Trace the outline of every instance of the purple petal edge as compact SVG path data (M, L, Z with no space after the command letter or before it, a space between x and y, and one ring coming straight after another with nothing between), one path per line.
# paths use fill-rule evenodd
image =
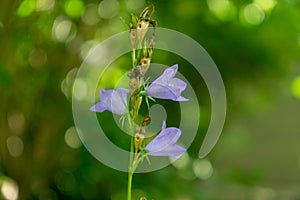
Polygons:
M186 149L176 144L174 144L169 146L168 146L165 148L159 151L155 151L149 152L149 155L154 156L167 156L172 157L176 159L180 159L179 158L182 154L186 152Z

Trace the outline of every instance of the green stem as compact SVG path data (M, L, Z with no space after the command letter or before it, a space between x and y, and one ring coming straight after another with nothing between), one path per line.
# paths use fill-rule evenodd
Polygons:
M128 187L127 196L127 200L131 200L131 195L132 181L133 173L129 172L128 175Z
M130 171L133 160L134 145L134 138L132 135L131 139L130 152L129 168L129 172Z
M138 43L138 47L136 59L138 62L138 59L141 59L141 57L142 45L140 41ZM136 65L138 64L137 62Z
M131 200L131 196L132 182L133 173L131 173L132 164L133 160L134 143L134 136L131 136L130 149L130 154L129 165L128 170L129 168L128 175L128 181L127 196L127 200ZM132 130L133 130L132 128L132 124L130 120L130 115L128 116L129 118L129 123Z
M141 153L139 153L136 160L134 161L133 162L131 168L129 169L129 173L132 173L133 174L138 166L138 165L144 158L148 156L148 153L139 154Z
M136 65L136 61L135 48L133 48L132 55L132 61L133 69Z

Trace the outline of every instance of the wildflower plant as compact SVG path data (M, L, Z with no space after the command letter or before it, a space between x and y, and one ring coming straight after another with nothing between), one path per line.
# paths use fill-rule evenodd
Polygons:
M128 176L128 184L127 199L131 200L131 195L132 177L138 165L146 159L150 163L148 156L165 156L177 159L187 150L180 145L176 144L182 133L180 129L175 127L167 127L165 121L163 121L161 130L153 140L146 144L144 139L147 137L147 125L152 122L149 114L150 106L150 101L155 101L155 99L163 99L173 101L189 101L180 94L186 89L187 84L183 81L175 77L179 66L176 64L166 69L163 74L151 83L148 80L145 76L150 66L152 56L155 44L156 28L157 23L152 18L154 11L154 7L152 4L145 8L139 16L132 15L132 20L130 26L130 40L132 47L132 68L128 74L129 80L129 89L121 88L105 90L101 90L100 95L100 101L89 109L94 112L101 112L108 111L121 116L122 124L128 122L130 129L134 132L131 137L130 153L132 152L129 163ZM146 103L148 112L144 115L140 110L142 103ZM154 27L152 32L148 38L146 36L150 26Z

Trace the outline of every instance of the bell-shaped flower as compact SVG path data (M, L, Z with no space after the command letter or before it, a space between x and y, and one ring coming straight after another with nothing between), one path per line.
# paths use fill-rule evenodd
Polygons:
M129 90L123 88L119 88L115 90L101 90L100 95L100 101L90 108L91 111L98 112L102 112L106 110L118 115L124 115L126 111L127 105L127 93L129 93Z
M178 159L180 155L187 151L186 150L186 149L176 144L176 143L179 138L181 134L181 130L177 128L173 127L166 128L166 124L164 120L161 132L144 148L148 150L148 154L152 156L169 156Z
M149 86L146 91L147 95L156 98L163 99L167 99L175 101L187 101L189 100L181 96L181 94L185 89L187 85L185 82L179 79L174 77L178 69L178 65L176 64L171 67L167 68L160 77L159 77L153 82Z

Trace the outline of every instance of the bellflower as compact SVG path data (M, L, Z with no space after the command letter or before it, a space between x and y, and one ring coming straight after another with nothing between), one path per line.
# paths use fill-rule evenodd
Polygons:
M127 103L127 93L129 93L129 90L123 88L119 88L115 90L101 90L100 95L100 101L90 108L91 111L98 112L102 112L106 110L110 111L115 114L120 115L124 115L126 111Z
M184 153L186 149L176 144L176 143L179 138L181 134L181 130L177 128L174 127L166 128L166 124L164 120L161 132L147 145L145 149L149 151L148 154L154 156L169 156L178 159L180 155Z
M176 64L171 67L167 68L160 77L159 77L153 82L149 86L146 91L147 95L148 95L155 98L164 99L169 99L175 101L187 101L189 100L181 96L181 94L185 89L187 85L185 82L179 79L174 77L178 69L178 65Z

